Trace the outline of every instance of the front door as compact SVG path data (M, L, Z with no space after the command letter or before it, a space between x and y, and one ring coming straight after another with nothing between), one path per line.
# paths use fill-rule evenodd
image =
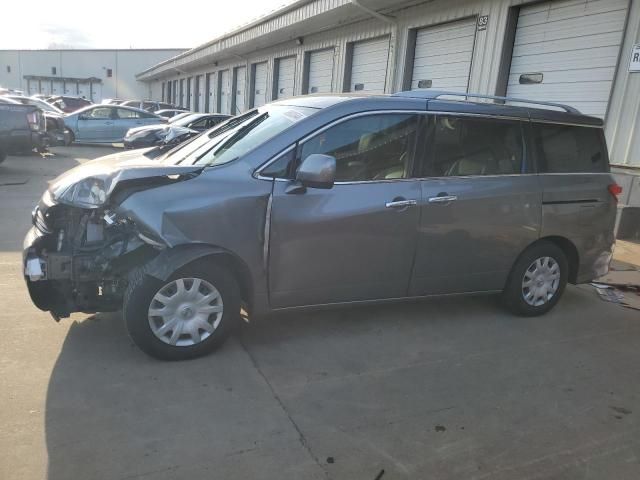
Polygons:
M523 129L520 121L502 120L446 115L430 118L425 141L420 143L427 146L421 167L422 186L421 217L418 232L418 244L410 291L410 295L423 295L498 290L503 288L510 270L517 257L527 246L538 238L541 220L541 192L537 175L525 173L529 170L524 159Z
M113 139L114 121L114 107L98 106L85 111L78 116L77 127L76 140L81 141L107 141Z
M406 296L416 245L416 230L419 218L420 181L411 178L417 127L416 115L392 113L352 117L322 131L298 146L298 162L313 153L323 153L336 157L336 185L326 190L309 188L303 193L286 193L291 181L275 181L272 201L269 258L269 284L271 305L275 308L317 304L402 297Z

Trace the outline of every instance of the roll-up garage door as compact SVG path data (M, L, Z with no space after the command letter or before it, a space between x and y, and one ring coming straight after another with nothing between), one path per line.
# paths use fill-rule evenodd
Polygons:
M307 93L324 93L332 91L333 70L334 62L334 49L328 49L309 53L308 64L308 84Z
M411 85L411 89L422 88L434 88L453 91L467 92L474 48L476 27L476 19L467 19L417 30L416 37Z
M67 89L74 92L72 95L75 95L75 92L77 89L77 95L86 99L90 99L91 95L90 88L90 83L83 83L79 82L76 86L76 84L71 85L67 84Z
M378 93L383 93L385 88L389 49L389 37L359 42L353 45L349 91L358 91Z
M218 90L219 94L218 99L219 112L225 114L229 114L230 110L229 94L230 90L229 77L229 73L228 69L223 71L219 72L219 85Z
M55 95L64 95L64 88L63 83L64 82L56 80L52 81L52 94Z
M266 103L267 79L267 63L265 62L254 64L254 73L252 99L252 107L260 107Z
M246 75L246 67L238 67L234 69L235 79L234 77L233 108L232 114L237 115L245 111L245 97Z
M37 80L27 80L28 86L28 92L30 96L36 94L40 93L39 90L39 81Z
M194 112L204 112L204 97L203 93L204 89L204 75L199 75L195 77L195 91Z
M293 96L295 84L295 77L296 57L288 57L284 58L278 59L277 76L277 86L275 92L274 98L279 99L287 98Z
M629 0L596 0L584 1L569 0L548 2L520 8L506 95L522 98L565 103L575 107L586 114L604 117L614 77Z

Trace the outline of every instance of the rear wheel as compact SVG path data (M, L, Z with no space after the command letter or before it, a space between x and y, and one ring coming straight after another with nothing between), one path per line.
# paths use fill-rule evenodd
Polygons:
M142 269L133 274L125 296L123 311L127 329L134 342L146 353L156 358L166 360L181 360L198 357L212 352L224 342L239 318L240 310L240 297L238 287L234 277L225 269L212 265L207 267L203 266L189 266L176 272L165 282L150 276Z
M7 155L4 149L0 148L0 163L4 162L5 158L6 160Z
M530 316L542 315L554 307L561 297L566 285L568 276L568 261L563 251L557 245L547 241L540 241L523 252L514 265L508 279L507 284L503 292L503 299L507 307L518 315Z

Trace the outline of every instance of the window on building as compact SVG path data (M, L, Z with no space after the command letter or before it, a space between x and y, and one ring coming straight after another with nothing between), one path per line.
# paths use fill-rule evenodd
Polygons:
M7 65L6 68L7 73L11 73L11 66L9 65Z
M51 67L51 71L52 75L56 75L57 73L57 68L55 67Z
M412 152L414 148L417 125L416 116L408 114L380 114L365 116L347 120L318 134L303 145L301 152L301 162L310 154L326 154L336 158L336 181L366 181L407 178L410 174Z
M111 78L113 75L113 70L109 68L106 70L106 74L108 78Z
M517 121L505 121L490 119L482 119L441 115L435 119L432 155L431 161L427 162L423 167L422 176L429 177L496 175L517 174L522 173L523 146L521 124Z
M566 125L540 124L532 124L534 136L534 141L539 165L538 170L544 173L585 173L604 172L608 171L608 164L603 136L601 129Z

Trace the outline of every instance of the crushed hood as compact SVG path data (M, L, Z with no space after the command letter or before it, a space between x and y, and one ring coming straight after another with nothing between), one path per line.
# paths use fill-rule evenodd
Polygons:
M154 124L137 127L131 128L127 131L127 136L130 136L137 133L148 131L152 131L161 130L169 126L170 126L170 124L164 123L160 123L158 124Z
M67 171L50 182L49 190L55 200L69 188L80 181L90 178L99 178L109 185L107 194L111 193L119 183L147 178L154 179L164 177L199 174L204 168L200 165L191 165L187 166L164 164L146 157L144 153L152 149L143 149L109 155L80 165Z

